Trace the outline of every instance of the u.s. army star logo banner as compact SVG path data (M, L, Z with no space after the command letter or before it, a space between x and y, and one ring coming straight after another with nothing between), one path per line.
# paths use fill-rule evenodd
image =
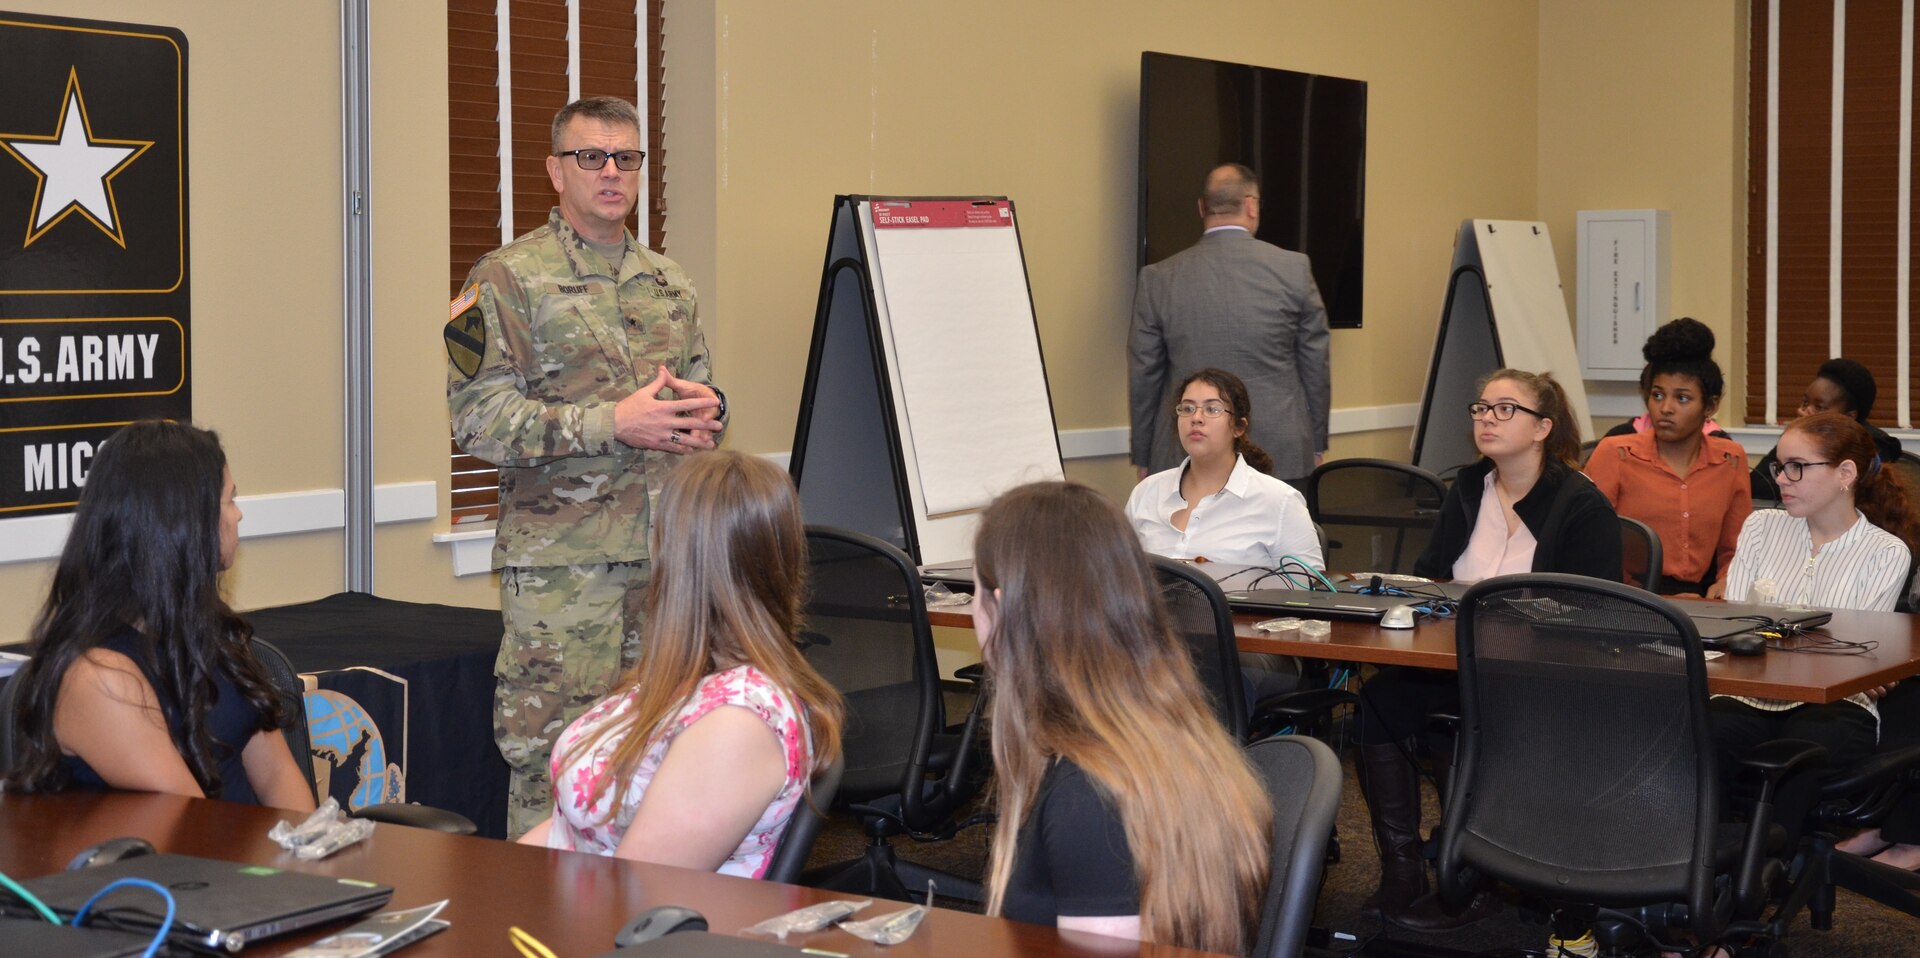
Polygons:
M0 12L0 189L0 519L71 509L98 450L119 426L139 418L190 419L186 39L178 29Z

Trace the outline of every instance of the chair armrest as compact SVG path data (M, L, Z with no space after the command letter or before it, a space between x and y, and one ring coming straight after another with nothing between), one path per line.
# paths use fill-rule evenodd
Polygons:
M477 827L474 822L462 815L448 810L413 804L397 803L384 803L369 806L353 811L353 817L366 819L371 821L423 828L452 834L471 835L476 833Z
M1827 753L1825 748L1808 741L1793 739L1780 739L1762 743L1738 758L1742 766L1762 773L1770 787L1789 775L1818 770L1826 766Z
M955 679L971 683L976 686L980 685L985 679L984 664L978 662L956 669L954 673Z
M1358 696L1349 690L1337 688L1317 688L1285 692L1264 697L1255 704L1248 724L1249 740L1256 741L1270 736L1283 727L1306 725L1326 716L1334 709L1344 705L1358 705Z
M1865 760L1840 770L1822 783L1822 798L1838 798L1884 784L1896 775L1920 766L1920 745L1874 753Z

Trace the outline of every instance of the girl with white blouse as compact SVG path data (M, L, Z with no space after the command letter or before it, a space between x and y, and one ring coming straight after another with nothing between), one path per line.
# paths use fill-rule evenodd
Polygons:
M1278 568L1289 556L1318 571L1324 566L1317 535L1302 494L1287 483L1268 474L1274 464L1268 454L1248 438L1252 412L1246 387L1235 374L1211 367L1192 374L1181 386L1179 403L1173 408L1179 440L1188 457L1179 467L1151 475L1137 485L1128 500L1126 514L1145 551L1165 556L1231 565Z

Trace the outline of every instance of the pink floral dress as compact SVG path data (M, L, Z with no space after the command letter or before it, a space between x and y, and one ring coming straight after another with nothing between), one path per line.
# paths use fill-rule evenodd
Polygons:
M743 665L704 677L684 706L666 721L664 730L642 757L620 809L609 810L615 792L611 782L596 802L588 802L596 785L606 774L610 755L630 731L616 732L570 763L562 764L582 740L590 740L602 726L625 716L633 706L632 690L606 698L572 723L563 733L553 751L552 777L556 799L553 825L548 836L548 846L612 855L632 822L647 788L675 738L698 720L723 705L744 708L761 718L780 740L786 764L786 783L746 836L717 871L721 874L755 878L764 876L788 820L804 794L812 763L810 734L802 714L790 697L753 666Z

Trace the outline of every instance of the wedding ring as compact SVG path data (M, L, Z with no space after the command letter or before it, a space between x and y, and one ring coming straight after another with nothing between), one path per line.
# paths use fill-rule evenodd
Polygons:
M675 431L670 433L670 437L669 438L672 443L678 444L682 442L679 432Z

